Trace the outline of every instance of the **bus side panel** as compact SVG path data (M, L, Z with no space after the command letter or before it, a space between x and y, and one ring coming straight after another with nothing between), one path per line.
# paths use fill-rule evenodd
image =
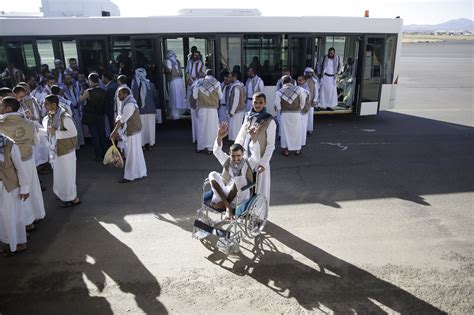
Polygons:
M361 102L360 107L360 116L366 116L373 115L377 115L378 111L378 102Z
M268 112L275 116L276 115L275 108L274 103L275 105L275 100L276 86L264 86L264 93L266 97L266 106L267 112Z
M382 84L381 90L380 101L380 106L379 110L385 110L392 109L394 108L392 100L393 89L394 85L390 84Z

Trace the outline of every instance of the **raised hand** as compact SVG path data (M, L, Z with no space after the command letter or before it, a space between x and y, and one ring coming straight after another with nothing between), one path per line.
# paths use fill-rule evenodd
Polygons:
M249 134L252 139L253 142L255 142L257 141L257 137L260 126L258 123L254 123L249 129Z
M219 125L219 126L217 135L218 139L222 140L225 136L227 136L229 129L228 123L225 121Z

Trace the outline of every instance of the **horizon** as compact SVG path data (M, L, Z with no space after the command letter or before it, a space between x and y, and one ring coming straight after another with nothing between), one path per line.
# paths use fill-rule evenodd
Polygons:
M394 18L399 15L406 25L416 24L421 25L427 24L434 25L458 19L467 19L473 21L474 11L473 6L470 0L419 0L415 1L405 0L363 0L356 3L352 0L338 0L338 7L327 6L321 7L314 3L304 3L300 6L266 5L259 5L253 0L242 0L237 3L226 4L215 0L209 0L203 1L197 6L195 1L189 0L175 0L164 9L158 2L154 5L150 4L145 0L112 0L119 8L121 17L167 16L177 15L179 10L184 9L257 9L265 16L340 16L363 17L365 10L369 10L370 18ZM26 0L18 1L0 0L0 11L11 12L38 12L41 5L41 0Z

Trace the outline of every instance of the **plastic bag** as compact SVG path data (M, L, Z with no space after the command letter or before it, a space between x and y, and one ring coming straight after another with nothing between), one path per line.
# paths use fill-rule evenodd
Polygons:
M124 163L123 159L119 150L115 145L114 141L112 141L112 144L107 151L104 157L103 163L104 165L108 165L119 168L123 168L124 167Z

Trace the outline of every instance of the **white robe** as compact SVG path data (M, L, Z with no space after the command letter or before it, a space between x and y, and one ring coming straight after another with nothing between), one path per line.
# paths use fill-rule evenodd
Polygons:
M228 136L229 140L234 141L236 138L242 126L245 114L245 110L238 113L234 113L237 109L240 97L240 90L236 88L234 90L234 99L232 100L232 104L229 104L231 109L229 113L233 116L230 118L229 127L229 134Z
M47 135L43 133L39 133L39 137L37 142L34 144L33 148L35 163L36 167L49 161L49 155L48 144ZM35 126L38 130L39 129L43 127L41 123L39 122L35 122Z
M300 132L301 138L301 146L306 146L307 136L308 115L308 113L303 114L302 112L300 116L301 122L301 134Z
M218 113L217 108L206 108L208 107L200 108L199 102L196 105L197 108L195 112L196 118L196 132L197 150L200 151L206 149L209 151L212 151L214 141L219 125ZM197 100L198 98L198 94L203 92L199 92L199 88L196 84L193 89L192 97ZM217 88L218 94L218 99L222 98L222 91L219 84Z
M188 109L189 105L186 101L186 96L183 82L181 78L175 78L168 83L169 95L169 103L172 115L175 120L180 118L180 110Z
M307 121L307 131L309 132L313 132L314 128L314 107L311 107L308 112Z
M43 197L36 167L33 158L27 161L23 161L23 165L26 173L28 177L28 182L30 189L30 197L23 203L24 215L24 222L26 226L32 223L36 220L42 220L45 216L45 209L44 204Z
M272 120L267 128L266 132L267 138L267 144L264 151L263 155L260 159L259 165L265 167L265 171L257 175L257 193L262 194L266 197L268 205L270 204L271 175L270 161L275 147L276 125L275 121ZM242 126L241 130L240 130L235 142L240 144L246 148L248 143L252 140L246 129ZM254 117L251 122L252 124L257 120ZM247 158L247 152L244 157Z
M288 150L293 151L301 150L302 144L302 140L301 135L303 126L302 124L301 111L293 112L281 112L281 100L282 94L278 90L275 97L275 107L280 114L280 125L281 147ZM304 107L306 100L306 93L303 88L299 88L297 93L299 98L300 106L300 110ZM306 131L306 127L304 130Z
M66 130L60 130L60 125L55 133L55 136L49 136L50 142L49 148L50 150L50 163L52 164L53 172L53 191L62 202L72 201L77 197L76 176L76 155L75 150L67 154L61 156L57 156L56 152L51 149L56 147L56 139L64 139L73 137L77 137L77 131L74 123L71 117L66 116L64 119L64 126ZM43 132L47 132L48 122L48 117L47 115L43 121Z
M323 70L321 81L320 104L319 106L323 108L335 108L338 104L337 90L336 83L336 76L328 76L323 73L333 74L335 75L333 68L333 64L334 60L329 59L326 66Z
M135 134L131 136L125 136L124 133L126 126L124 126L120 131L123 141L125 148L125 152L126 158L124 170L124 178L128 180L133 180L147 176L147 170L143 152L142 148L141 137L140 133ZM117 121L118 120L125 124L132 115L135 109L134 103L129 103L124 106L122 110L122 114L117 117Z
M0 183L0 240L1 242L9 245L10 251L15 252L18 244L23 244L27 242L26 235L22 202L19 197L20 193L24 194L29 193L28 178L21 159L21 155L18 147L14 144L12 147L11 157L17 171L20 187L8 192L7 191L1 180Z
M219 125L217 109L213 108L197 108L196 113L197 119L196 130L197 150L202 150L206 149L212 151L214 141Z
M148 144L152 147L155 143L156 129L156 114L140 114L141 121L142 125L141 136L141 141L142 145Z

